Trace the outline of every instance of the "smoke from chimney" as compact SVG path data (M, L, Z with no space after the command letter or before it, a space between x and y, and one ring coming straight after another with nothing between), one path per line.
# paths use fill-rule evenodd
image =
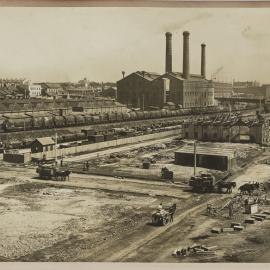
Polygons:
M205 49L206 45L205 44L201 44L201 76L205 78L206 78L206 54Z
M184 31L183 34L183 78L188 79L189 77L189 72L190 74L189 67L189 35L190 35L188 31Z
M165 67L165 72L172 72L172 34L170 32L166 32L165 37L166 35L166 50Z

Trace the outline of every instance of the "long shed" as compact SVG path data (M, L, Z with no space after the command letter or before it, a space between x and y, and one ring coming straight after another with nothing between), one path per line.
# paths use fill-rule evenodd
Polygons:
M222 149L217 147L197 146L196 149L196 166L205 168L218 170L223 171L230 171L236 163L235 153L233 149ZM180 149L175 152L175 164L185 166L194 167L194 146L187 146Z

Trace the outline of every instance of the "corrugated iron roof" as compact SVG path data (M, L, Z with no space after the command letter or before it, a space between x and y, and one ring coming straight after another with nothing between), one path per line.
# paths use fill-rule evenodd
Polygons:
M40 144L45 145L51 145L55 144L54 140L50 137L44 137L40 138L37 138L36 141L38 141Z
M151 81L159 77L161 75L155 72L140 71L136 71L138 72L134 72L138 75L142 77L147 80Z
M196 149L196 153L199 154L208 155L221 156L225 156L230 158L234 158L235 156L235 150L233 149L223 149L219 147L211 147L201 146L197 146ZM194 147L192 146L186 146L174 152L177 153L189 153L193 154L194 152Z
M169 72L168 74L180 80L185 80L185 78L183 78L183 73L179 72ZM189 79L190 80L206 80L203 76L196 74L190 74Z

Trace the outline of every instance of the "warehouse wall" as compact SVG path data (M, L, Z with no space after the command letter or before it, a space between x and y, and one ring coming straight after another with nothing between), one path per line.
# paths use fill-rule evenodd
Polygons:
M13 163L26 163L31 161L31 154L30 152L28 153L21 153L23 154L15 153L4 153L3 156L3 161Z
M234 161L225 156L207 155L201 154L197 154L196 157L196 163L198 167L202 167L203 168L219 170L224 171L231 170L234 165ZM177 153L176 151L175 156L175 164L184 166L193 167L194 165L194 154L192 153Z
M182 134L182 129L175 129L177 130L173 130L157 133L139 136L120 139L109 141L97 143L86 145L70 147L70 148L57 149L57 156L63 156L86 152L93 152L99 150L101 150L105 148L118 146L128 144L142 142L148 140L156 139L171 136L177 135L181 136ZM46 158L51 158L55 156L55 151L50 151L46 152ZM33 152L32 157L37 158L43 158L43 153L34 153Z

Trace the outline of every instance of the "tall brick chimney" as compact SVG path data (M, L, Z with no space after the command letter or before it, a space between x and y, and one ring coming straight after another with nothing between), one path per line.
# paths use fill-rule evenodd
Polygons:
M190 74L189 67L189 35L190 35L188 31L184 31L183 34L183 78L188 79L189 77L189 72Z
M166 50L165 67L165 72L172 72L172 34L170 32L166 32L165 37L166 35Z
M201 76L205 78L206 76L206 54L205 49L206 45L205 44L201 44Z

